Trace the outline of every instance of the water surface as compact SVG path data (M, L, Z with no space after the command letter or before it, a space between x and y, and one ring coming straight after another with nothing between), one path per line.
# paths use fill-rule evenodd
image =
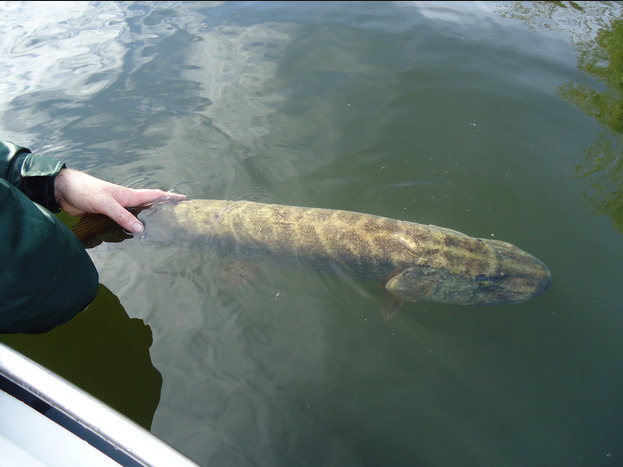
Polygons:
M622 251L620 65L623 52L619 4L606 2L240 2L7 2L2 4L0 136L119 184L173 190L195 198L239 199L351 210L443 226L473 235L508 241L537 256L551 268L554 282L545 294L523 304L479 308L423 303L408 303L387 323L381 319L382 291L380 286L261 265L256 276L241 285L227 282L222 258L176 246L157 247L142 237L89 250L100 271L100 292L93 306L65 326L42 336L1 336L3 340L111 404L202 465L485 466L617 465L623 457L623 378Z

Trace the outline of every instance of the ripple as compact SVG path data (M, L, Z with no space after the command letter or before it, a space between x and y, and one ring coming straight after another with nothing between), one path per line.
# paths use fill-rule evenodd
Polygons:
M1 6L6 15L1 26L0 58L4 78L0 84L0 91L7 101L25 93L41 92L48 90L61 90L65 95L88 96L98 92L114 80L122 64L124 48L119 39L128 28L123 20L125 13L119 4L106 1L96 8L85 2L8 2ZM90 83L95 74L100 78Z

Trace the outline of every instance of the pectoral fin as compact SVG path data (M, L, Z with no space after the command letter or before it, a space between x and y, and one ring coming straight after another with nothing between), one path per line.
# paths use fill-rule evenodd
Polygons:
M387 321L393 316L405 299L414 301L425 299L430 295L431 285L430 279L426 274L427 270L416 267L411 267L401 271L389 279L385 285L386 295L386 299L383 306L383 318Z
M388 291L387 290L386 294L382 309L382 315L384 320L387 321L394 315L403 302L403 299L396 295Z

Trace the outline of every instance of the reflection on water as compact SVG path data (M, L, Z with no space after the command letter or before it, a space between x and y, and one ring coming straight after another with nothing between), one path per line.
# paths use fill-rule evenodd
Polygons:
M598 79L601 84L606 86L605 90L593 88L582 83L569 83L561 87L560 95L571 102L588 115L596 119L605 129L591 147L586 150L585 160L575 168L577 176L582 178L586 187L583 193L585 199L596 213L610 217L618 231L623 233L623 115L621 111L623 104L623 89L621 85L623 81L623 20L619 19L613 21L609 27L599 30L594 40L581 43L579 47L578 68L589 73Z
M236 286L222 274L227 265L205 252L151 244L148 237L89 249L100 273L101 291L93 307L63 328L63 343L40 335L21 350L59 348L37 359L59 369L89 333L96 346L79 365L92 380L72 372L71 378L123 411L202 465L613 465L623 453L620 425L623 352L620 286L620 233L587 211L580 201L584 192L594 211L608 214L620 228L619 56L619 4L607 2L45 2L1 3L0 67L3 71L0 129L3 137L120 184L180 190L193 198L226 198L345 209L449 227L471 235L506 240L534 254L550 266L555 280L546 294L525 304L474 310L436 304L408 304L387 324L379 312L379 287L260 265L254 279ZM122 341L142 364L146 386L138 394L127 391L137 383L124 374L101 378L99 358L115 351ZM95 314L108 323L105 331L84 327ZM143 395L146 402L139 414L132 408ZM122 306L130 319L116 321ZM114 338L124 328L128 337Z
M55 3L39 2L36 6L18 2L5 2L2 6L3 15L9 20L3 29L2 54L12 59L2 61L3 78L0 89L5 103L26 94L53 92L75 98L88 98L110 85L119 73L122 66L125 47L119 40L128 29L123 19L124 13L116 2L109 2L96 10L86 2L75 2ZM82 24L89 26L81 28L67 28L71 25Z
M71 321L42 335L12 334L0 335L0 340L85 390L146 428L150 428L160 397L162 378L157 369L153 367L149 354L152 338L151 330L142 320L130 319L116 296L100 283L96 299L85 311L81 312Z
M577 65L578 69L596 78L596 82L588 81L583 77L559 86L559 96L577 106L580 110L598 121L604 129L589 148L585 148L584 160L573 167L576 177L583 179L582 199L593 213L609 216L618 232L623 233L623 161L623 142L620 137L623 132L623 117L621 113L623 60L623 25L620 5L613 5L607 2L528 2L524 4L514 4L511 8L500 6L500 14L522 20L536 28L563 31L578 50Z

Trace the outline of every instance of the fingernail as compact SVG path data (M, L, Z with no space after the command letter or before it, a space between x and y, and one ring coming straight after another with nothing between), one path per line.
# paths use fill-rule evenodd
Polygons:
M137 222L138 223L134 223L132 227L132 231L135 233L140 233L142 232L144 228L141 224Z

